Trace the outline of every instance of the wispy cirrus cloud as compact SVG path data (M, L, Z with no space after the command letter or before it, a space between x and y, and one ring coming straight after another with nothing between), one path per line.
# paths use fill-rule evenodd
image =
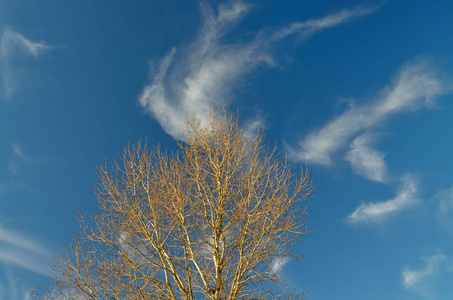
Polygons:
M374 129L391 117L401 113L415 110L432 105L436 97L451 91L452 85L438 74L428 61L419 59L402 68L389 87L384 88L377 99L366 104L354 106L325 124L320 128L309 133L298 143L298 147L288 147L291 159L295 160L324 165L332 165L332 154L343 148L356 136L367 130ZM378 160L380 155L369 148L362 147L362 158L374 157ZM370 175L369 171L363 173Z
M13 149L13 152L15 155L23 160L28 161L33 160L30 157L24 154L22 149L21 145L20 145L16 143L10 143Z
M6 27L3 32L1 40L1 56L5 59L12 55L17 53L17 50L21 50L23 53L32 55L33 57L37 57L46 51L51 49L54 47L47 44L42 40L39 42L34 42L28 39L22 34L7 27Z
M22 234L21 233L9 230L0 225L0 262L10 265L18 266L42 275L48 275L49 271L49 264L52 258L52 252L33 239Z
M434 196L432 200L437 206L436 213L439 221L445 228L453 233L453 184L450 188L446 189L439 189Z
M22 251L18 251L14 249L6 249L0 248L0 261L8 265L13 265L18 266L41 275L48 276L50 271L49 264L51 262L51 258L46 260L38 259L29 253Z
M243 135L251 137L257 134L259 131L264 129L265 125L265 119L259 114L258 113L254 119L249 119L243 126Z
M250 41L241 43L222 43L222 37L230 31L253 7L241 1L233 1L228 4L219 5L216 13L206 4L201 5L203 20L203 26L197 37L188 46L178 50L174 47L153 70L150 83L145 86L139 98L140 105L159 122L165 131L174 137L181 138L179 129L185 120L186 116L191 116L195 111L204 124L207 124L211 110L229 106L232 100L232 92L239 86L246 76L254 71L261 65L272 66L276 65L271 50L272 45L291 35L305 37L323 29L338 25L357 17L372 13L377 7L369 8L365 7L342 11L336 14L332 14L320 19L299 23L294 23L269 33L261 32Z
M39 163L39 160L36 159L30 156L25 154L21 145L16 143L10 143L11 146L13 151L13 155L9 162L9 166L10 172L14 174L18 174L20 172L21 168L24 164L30 164Z
M345 158L351 165L353 171L373 181L382 182L386 182L386 176L387 166L384 160L385 155L374 149L373 145L376 135L373 135L366 133L355 138L350 145L350 150L346 153Z
M0 241L15 247L17 247L45 256L51 256L52 254L51 252L33 240L24 236L20 233L7 230L0 226Z
M298 22L291 24L291 25L276 32L272 37L277 40L284 38L290 35L296 34L300 38L305 38L318 31L325 29L331 28L354 19L360 17L370 14L374 12L382 6L382 2L381 4L372 6L359 6L352 9L346 9L341 11L337 13L331 14L319 19L315 19L302 22Z
M15 73L13 63L13 58L21 55L30 56L36 58L45 52L54 48L54 46L48 45L44 41L34 42L27 38L22 34L6 26L2 34L0 45L0 54L2 69L3 83L6 96L7 97L11 96L19 84L19 76Z
M30 292L33 290L33 285L28 285L21 281L14 275L9 268L6 273L6 281L2 282L0 280L0 299L28 300L32 300Z
M417 197L418 190L417 181L414 175L410 174L407 174L401 178L402 184L395 198L380 202L367 203L363 203L354 210L351 214L346 217L346 222L352 225L374 222L375 223L383 220L393 214L395 214L414 205L419 201Z
M426 299L430 299L434 300L443 299L438 296L451 294L453 290L450 283L453 278L452 260L440 251L436 251L436 253L432 255L423 257L424 265L418 268L405 267L401 273L402 283L404 287L410 291L419 295ZM443 291L446 287L449 291Z

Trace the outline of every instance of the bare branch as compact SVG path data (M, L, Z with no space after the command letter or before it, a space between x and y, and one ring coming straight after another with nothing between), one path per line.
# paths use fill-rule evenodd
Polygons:
M290 287L271 265L280 259L299 259L300 255L291 251L291 247L307 232L304 218L308 211L301 203L312 197L313 187L308 171L302 170L300 175L292 173L287 162L277 157L277 149L267 146L262 132L251 138L243 135L235 115L213 113L209 126L203 127L195 115L182 131L188 144L179 143L179 152L170 155L157 148L150 150L140 143L126 148L122 156L110 166L100 167L96 193L99 203L99 212L87 219L80 217L81 237L75 238L68 251L55 260L54 275L44 296L33 295L37 299L227 299L291 299L296 296L290 293Z

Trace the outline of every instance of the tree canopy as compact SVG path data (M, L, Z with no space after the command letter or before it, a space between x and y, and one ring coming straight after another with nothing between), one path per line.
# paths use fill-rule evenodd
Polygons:
M279 158L275 147L269 147L261 132L252 137L244 135L239 125L237 116L213 113L209 124L203 124L196 116L182 129L186 141L178 142L179 151L169 154L157 147L151 150L141 143L127 147L121 157L110 165L100 167L96 193L100 210L89 218L80 218L81 234L75 238L68 250L55 259L54 274L44 296L34 295L39 299L271 299L294 297L287 281L279 273L280 266L287 260L301 258L300 254L292 252L291 247L307 232L305 216L309 210L300 203L312 197L313 186L307 170L302 169L300 173L292 173L286 160Z

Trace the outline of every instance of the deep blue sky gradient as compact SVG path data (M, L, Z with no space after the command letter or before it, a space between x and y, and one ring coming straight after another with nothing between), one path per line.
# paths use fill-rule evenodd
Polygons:
M163 81L167 104L177 111L183 111L183 92L190 76L190 57L199 66L206 60L195 56L201 44L196 42L206 21L202 9L214 20L219 14L219 2L227 10L233 2L251 6L245 15L227 28L214 50L222 53L222 46L229 45L231 52L262 38L261 49L273 62L253 62L228 81L214 72L209 78L220 81L218 99L211 99L214 106L224 105L229 112L238 111L244 127L257 119L265 129L267 138L278 142L282 155L288 151L291 165L296 170L308 163L318 194L310 201L309 228L314 229L296 249L307 256L300 261L287 263L280 272L290 276L294 287L300 291L310 288L307 299L426 299L447 300L453 297L453 167L453 2L446 0L395 0L386 2L350 0L273 1L269 0L250 2L208 1L201 3L194 1L63 1L2 0L0 4L1 55L0 60L0 278L0 300L27 299L26 292L37 285L44 288L53 255L66 249L74 234L78 233L77 213L93 212L98 208L94 192L97 167L117 156L128 143L147 140L148 146L159 145L170 150L176 150L175 141L160 119L140 103L143 90L152 84L164 59L175 46L175 55ZM330 122L352 110L370 106L392 89L404 66L425 65L419 73L441 83L442 88L426 106L422 95L417 103L349 136L330 156L330 165L308 159L307 140ZM387 169L381 183L360 173L345 159L354 139L364 135L371 135L370 149L380 154ZM267 42L272 34L293 24L320 19L359 8L375 10L345 19L334 26L305 35L299 32L271 43ZM403 176L408 176L416 189L397 210L352 222L350 217L360 206L394 199L401 190ZM36 56L30 49L34 44L45 47ZM206 103L189 102L199 109L206 108Z

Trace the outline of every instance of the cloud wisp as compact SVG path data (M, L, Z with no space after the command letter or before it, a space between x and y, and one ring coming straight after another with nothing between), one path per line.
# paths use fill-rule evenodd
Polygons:
M49 267L48 265L52 258L53 253L34 240L19 233L8 230L0 225L0 261L4 263L21 267L39 274L47 276L49 271Z
M375 135L371 135L366 133L355 138L350 145L350 150L346 153L345 158L350 164L354 172L363 176L373 181L382 182L386 182L386 176L387 166L384 160L385 155L376 150L373 149L372 145L375 139Z
M316 20L291 24L272 33L259 33L251 41L227 44L222 42L222 37L233 29L236 24L253 8L249 5L240 1L234 1L228 4L220 4L216 13L206 4L201 5L203 20L203 26L196 38L186 47L181 50L171 49L168 53L155 68L151 75L150 83L145 86L139 98L139 104L152 116L156 119L167 133L177 138L181 138L180 128L184 123L186 116L192 116L194 111L205 125L212 109L227 108L233 99L233 90L240 86L242 80L261 65L265 65L271 67L276 65L271 52L272 45L291 35L306 37L320 30L341 24L353 18L374 12L377 8L369 9L364 8L347 10Z
M13 275L12 271L9 268L6 273L6 282L0 282L0 299L5 299L28 300L32 300L30 292L33 290L33 285L28 285L20 281L17 277Z
M22 34L7 27L3 31L0 44L0 56L2 64L2 69L3 83L6 96L7 97L11 96L16 89L18 85L19 80L16 75L12 63L13 58L21 54L35 58L36 58L45 52L54 48L54 46L48 45L44 41L34 42L28 39Z
M393 214L395 214L414 205L419 201L417 197L418 189L417 185L418 183L415 177L411 174L407 174L401 178L402 185L396 197L395 198L380 202L368 203L363 203L354 210L351 214L346 217L346 222L352 225L367 223L377 223L383 220Z
M446 189L442 189L437 191L432 200L437 204L437 209L436 214L439 221L447 230L453 233L453 184L450 188Z
M436 269L441 262L446 260L446 256L442 254L436 254L429 257L424 257L425 264L424 268L414 270L407 267L405 269L402 273L402 277L404 286L409 289L417 289L417 285L426 277L434 275Z
M51 252L40 245L31 239L27 238L16 232L12 232L7 230L0 226L0 242L4 243L30 251L45 256L51 256L52 254Z
M3 58L7 58L17 51L19 49L26 53L31 55L36 58L37 57L46 51L54 48L43 41L37 42L33 42L25 37L20 33L13 30L9 28L5 28L2 35L1 44L1 55Z
M451 86L437 74L427 60L418 60L403 67L389 87L384 88L377 99L366 104L354 106L325 124L321 128L307 134L298 144L295 148L289 147L290 159L324 165L332 165L332 154L343 148L356 136L368 130L374 129L391 117L401 113L415 110L432 105L435 97L446 93L451 90ZM381 154L375 152L371 148L361 147L361 160L372 157L376 160L383 158ZM382 162L375 164L376 170L361 171L371 178L370 174L377 173L382 166ZM357 169L358 152L350 159L353 166ZM365 140L359 138L359 144Z
M16 174L20 173L21 169L22 166L27 165L38 163L40 163L40 161L24 153L22 148L21 145L14 143L10 143L13 151L13 156L9 161L9 168L11 173Z
M31 160L31 158L24 154L22 148L19 144L13 143L11 143L11 145L13 149L14 154L23 160L27 161Z
M451 259L441 252L436 250L436 253L430 256L423 257L424 267L416 268L405 267L401 273L402 285L408 290L421 296L426 299L441 299L438 294L440 290L445 290L447 287L446 293L440 293L443 294L451 294L452 291L450 282L452 278L453 272L452 263Z
M275 274L279 273L283 269L285 265L289 263L289 259L285 257L278 257L273 260L271 265L270 268L272 273Z
M379 9L382 4L371 6L372 7L362 6L356 7L352 9L346 9L341 11L337 13L331 14L319 19L307 20L309 21L293 23L289 26L278 31L271 38L278 40L286 37L290 35L296 34L300 38L306 38L318 31L325 29L331 28L359 17L361 17L372 13Z

